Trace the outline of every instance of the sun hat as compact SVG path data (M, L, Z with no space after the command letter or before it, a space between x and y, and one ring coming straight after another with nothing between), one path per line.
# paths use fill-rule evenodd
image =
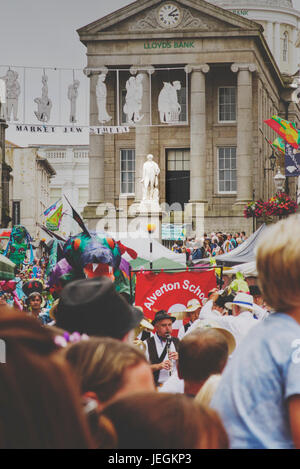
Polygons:
M192 299L188 301L187 305L186 312L192 312L202 307L201 303L196 299Z
M91 336L99 336L110 337L118 339L123 339L128 332L138 326L144 315L141 310L132 306L116 291L114 283L106 277L96 277L88 279L82 279L71 282L65 286L61 293L59 302L55 313L56 325L61 328L69 332L75 332L84 333Z
M225 307L232 310L232 306L236 304L237 305L251 311L253 311L254 308L253 303L253 296L247 293L246 293L241 292L237 293L232 302L225 303Z
M187 334L193 332L198 330L196 329L201 329L210 328L218 330L224 337L227 343L228 347L228 355L232 354L236 347L236 341L232 333L228 330L222 326L217 323L217 321L202 319L197 321L197 325L196 323L195 326L190 332L188 330Z
M170 316L165 310L161 310L156 313L154 318L152 322L153 327L157 322L158 322L165 319L171 319L173 323L174 322L176 321L176 317Z

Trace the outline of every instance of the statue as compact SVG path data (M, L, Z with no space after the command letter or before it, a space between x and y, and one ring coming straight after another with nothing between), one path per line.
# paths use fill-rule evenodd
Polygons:
M160 173L160 169L157 163L153 161L153 155L148 153L147 160L143 166L143 177L141 181L143 184L143 201L158 201L159 197L158 184L158 176Z
M180 81L174 81L172 84L168 82L164 82L164 86L160 92L158 99L158 108L160 115L160 121L163 123L169 123L178 122L180 113L181 111L181 107L178 101L177 91L181 89L181 85Z
M140 114L142 106L143 88L142 79L143 81L143 75L138 73L137 77L131 77L127 80L126 85L126 89L127 91L125 100L125 104L123 108L124 113L127 115L127 123L131 123L134 124L140 121L144 116Z
M106 77L106 73L103 72L99 75L96 87L97 106L98 108L98 120L100 123L104 123L108 121L112 118L107 112L106 108L107 90L106 85L104 82Z
M1 78L5 81L6 91L6 120L10 122L12 111L13 113L13 120L18 122L18 116L17 118L18 110L18 98L21 92L20 85L18 79L18 74L16 71L9 69L4 77Z
M42 77L42 94L41 98L35 98L34 101L38 106L38 110L33 112L34 113L39 121L44 122L48 122L50 119L50 114L52 106L52 102L50 98L48 96L48 84L47 86L48 79L47 75L44 74Z
M74 80L72 84L68 86L68 98L70 101L70 116L69 121L72 123L76 123L76 102L78 95L78 89L80 84L79 80Z

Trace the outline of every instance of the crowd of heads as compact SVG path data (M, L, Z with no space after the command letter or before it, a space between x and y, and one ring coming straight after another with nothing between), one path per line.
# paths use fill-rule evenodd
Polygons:
M214 232L210 234L204 233L202 237L198 238L194 236L189 238L185 241L175 241L171 248L173 252L180 253L185 253L188 261L212 257L226 253L231 251L240 245L247 239L246 232L242 230L242 232L229 233L219 232Z
M237 384L249 363L249 374L258 372L259 366L251 362L253 350L246 339L238 345L234 333L216 321L200 318L204 307L196 298L189 301L185 313L190 328L180 340L171 337L176 318L163 310L157 311L151 324L146 322L150 339L138 341L136 334L144 317L141 309L130 304L116 289L111 280L105 277L75 280L65 286L56 302L48 305L47 314L44 310L48 300L45 291L29 290L23 299L24 309L18 310L4 301L0 304L0 340L0 365L0 448L43 448L124 449L227 449L234 440L233 428L224 414L223 396L237 411L239 424L248 417L238 410L245 404L245 395L236 397ZM300 231L298 218L292 217L271 227L257 248L257 267L259 284L250 285L248 291L232 291L229 286L221 290L215 288L209 292L207 300L215 317L230 317L232 321L238 321L246 313L255 316L256 306L262 310L267 304L271 311L279 311L295 318L295 324L300 322L298 307L298 236ZM176 349L163 359L167 362L176 361L176 378L182 387L182 391L169 391L156 380L161 369L171 370L149 359L150 340L155 336L169 347L172 342ZM243 240L240 232L234 237L217 233L201 246L208 250L214 244ZM266 380L276 380L266 372L262 377L257 376L253 383L248 379L247 397L250 401ZM33 279L30 273L23 269L16 275L26 284ZM291 374L278 373L279 389L285 389L285 381ZM41 266L38 260L34 265L44 273L48 262L44 260ZM249 353L248 361L239 363L239 355ZM277 350L275 360L284 361ZM259 335L259 326L255 326L258 333L253 335L253 342ZM46 313L51 321L40 320ZM272 355L273 345L264 352ZM226 384L231 377L233 389ZM218 397L223 406L218 407ZM297 426L290 416L293 427ZM265 339L272 341L272 336Z

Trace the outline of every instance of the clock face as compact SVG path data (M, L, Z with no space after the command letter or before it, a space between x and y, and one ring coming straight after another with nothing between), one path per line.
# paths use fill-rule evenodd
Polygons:
M159 22L162 26L167 28L171 27L176 26L180 23L181 17L181 13L179 9L175 4L169 3L165 3L158 11L158 16Z

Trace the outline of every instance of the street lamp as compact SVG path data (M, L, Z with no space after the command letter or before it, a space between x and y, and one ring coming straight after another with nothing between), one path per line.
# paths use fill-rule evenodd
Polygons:
M147 226L147 230L149 235L150 247L150 270L152 270L153 266L153 245L152 241L151 234L155 232L156 228L156 225L154 224L149 223Z
M279 166L277 169L277 173L274 177L274 181L276 190L276 192L283 192L284 188L284 185L286 178L280 171L280 170Z
M276 162L276 156L274 155L274 151L272 151L272 153L270 157L268 158L270 162L270 168L264 168L264 174L267 171L274 171Z

